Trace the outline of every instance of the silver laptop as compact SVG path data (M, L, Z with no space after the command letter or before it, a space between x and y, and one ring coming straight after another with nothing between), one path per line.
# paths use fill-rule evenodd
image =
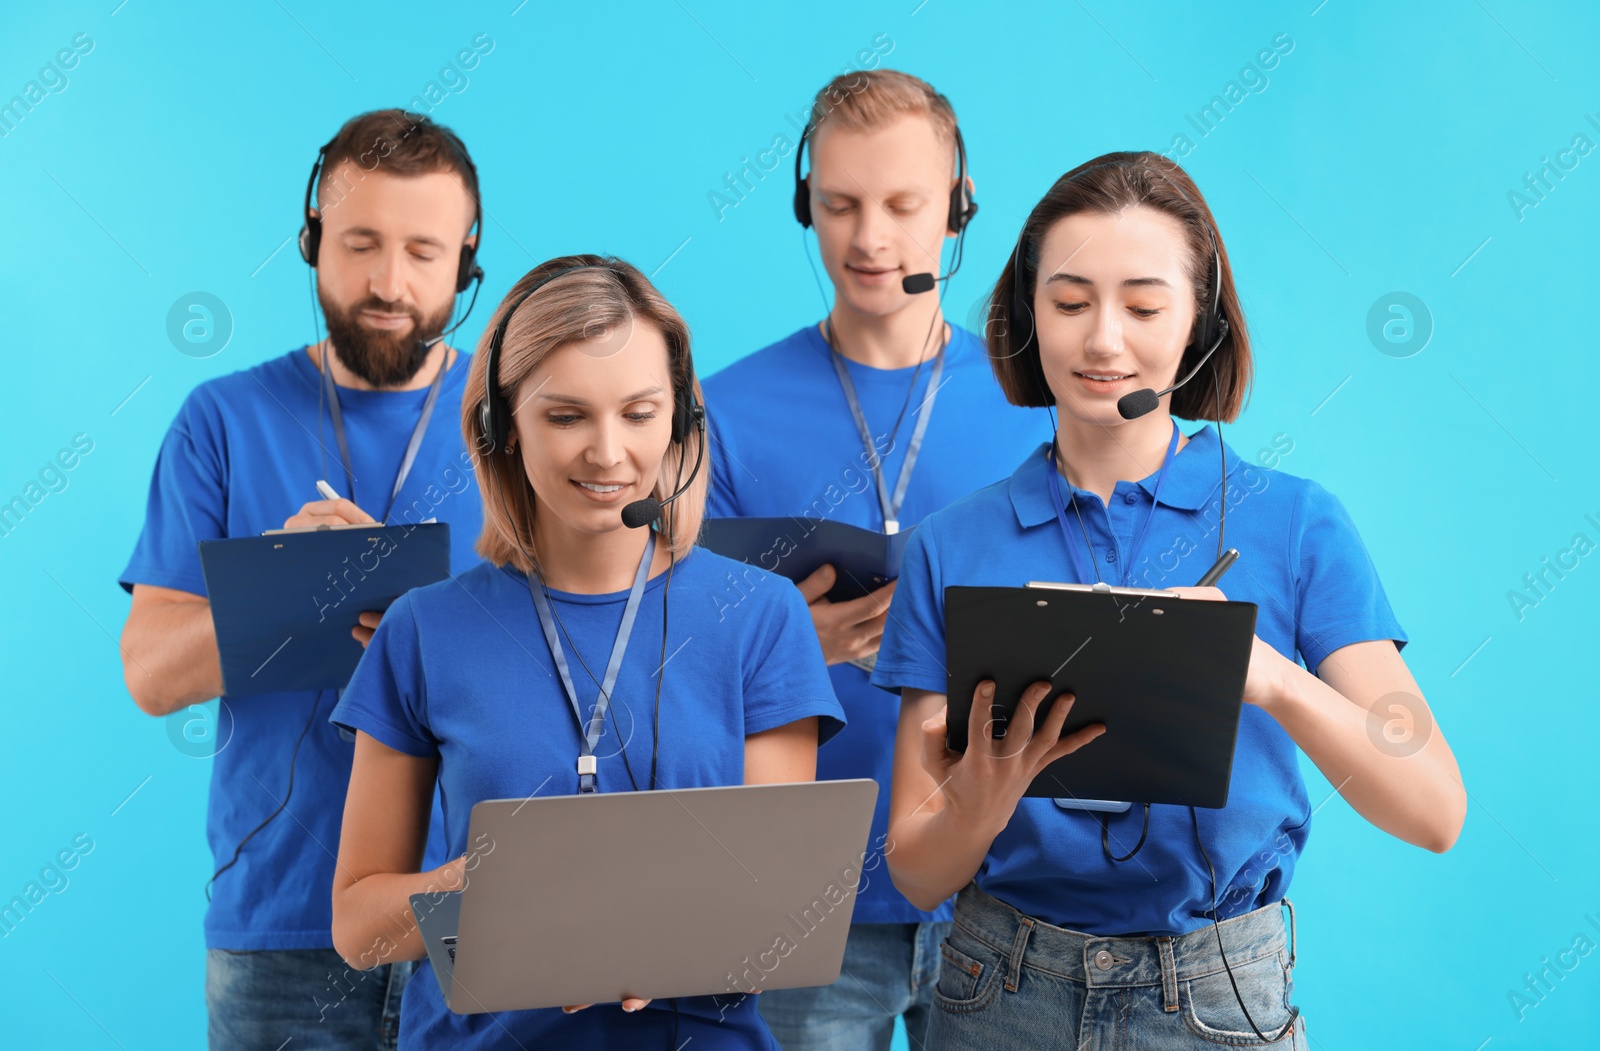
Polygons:
M472 810L468 843L480 846L461 893L412 895L413 911L446 1002L458 1014L619 1001L624 998L727 994L830 984L838 978L857 891L863 881L889 879L883 858L865 859L872 871L861 873L878 786L871 779L608 793L479 802Z

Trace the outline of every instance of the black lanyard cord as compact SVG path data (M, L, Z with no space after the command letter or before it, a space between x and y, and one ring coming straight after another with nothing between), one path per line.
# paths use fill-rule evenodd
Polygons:
M1212 907L1210 911L1219 951L1237 1002L1251 1027L1259 1039L1266 1043L1275 1042L1291 1031L1299 1015L1298 1007L1291 1007L1289 1017L1272 1037L1265 1035L1254 1021L1240 994L1224 948L1218 917L1217 888L1215 869L1201 839L1196 809L1191 805L1189 809L1196 845L1207 866L1210 877Z
M1112 862L1119 863L1125 862L1135 857L1145 844L1149 829L1150 815L1150 804L1146 802L1143 806L1143 821L1141 833L1138 841L1130 852L1120 857L1113 854L1109 845L1109 815L1103 811L1099 814L1102 830L1101 842L1103 851Z

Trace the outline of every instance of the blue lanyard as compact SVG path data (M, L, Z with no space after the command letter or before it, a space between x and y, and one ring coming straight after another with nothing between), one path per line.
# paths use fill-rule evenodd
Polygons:
M529 575L529 587L545 636L582 735L578 761L579 793L596 792L597 766L593 748L604 732L604 720L647 580L655 545L655 534L651 531L632 586L600 689L600 694L592 709L586 725L548 599L541 587L535 584L533 575Z
M1050 450L1046 455L1046 463L1049 476L1049 488L1057 516L1078 583L1089 583L1100 579L1096 567L1091 564L1090 572L1084 572L1078 561L1079 542L1087 543L1086 537L1072 533L1068 520L1066 503L1061 487L1062 479L1054 461L1054 442ZM1133 566L1148 530L1155 511L1157 498L1168 467L1174 458L1180 431L1174 422L1171 436L1161 469L1157 473L1155 486L1151 498L1151 505L1127 555L1123 560L1122 573L1123 586L1132 586ZM1091 545L1088 553L1092 563L1094 553ZM1115 531L1111 530L1112 544L1116 543Z
M417 422L410 437L384 513L378 520L380 524L387 522L398 495L415 461L441 389L449 351L444 358L430 386ZM346 477L351 501L355 503L355 481L337 388L327 362L326 348L323 355L322 381L329 400L334 432Z
M935 358L928 385L928 392L920 409L893 494L891 498L882 470L882 459L877 452L853 382L843 357L830 344L830 354L846 399L862 440L867 459L872 467L886 535L899 532L899 515L931 415L944 363L945 345L941 344Z

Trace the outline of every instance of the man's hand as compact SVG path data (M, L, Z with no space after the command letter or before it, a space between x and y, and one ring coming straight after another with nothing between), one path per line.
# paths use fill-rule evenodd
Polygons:
M368 611L360 613L358 625L352 628L352 635L362 644L363 648L367 647L374 635L376 627L381 622L382 612L374 611Z
M860 598L844 602L830 602L824 596L836 581L836 572L831 565L825 564L797 585L808 604L827 665L832 665L875 655L880 645L888 609L897 581L892 582Z
M374 519L350 500L339 498L308 502L294 515L287 519L284 525L284 529L375 523ZM352 628L352 635L365 648L370 642L382 616L382 612L368 611L360 614L358 625Z
M306 503L297 513L285 521L284 529L325 526L375 523L373 518L348 499L339 498L318 500Z

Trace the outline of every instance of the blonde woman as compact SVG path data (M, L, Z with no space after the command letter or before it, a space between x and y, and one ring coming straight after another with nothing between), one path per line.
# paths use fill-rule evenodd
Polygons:
M409 894L459 884L467 861L469 811L478 800L572 793L813 780L818 744L843 724L805 603L793 585L694 547L707 493L703 417L684 321L635 268L611 257L575 256L550 260L523 277L501 303L467 382L462 420L483 498L486 526L477 548L486 563L450 581L411 592L388 609L332 719L358 734L333 894L335 947L352 963L385 938L397 959L419 959L425 952L408 914ZM731 1006L708 997L476 1015L450 1013L427 963L422 964L401 1009L401 1046L467 1048L654 1046L775 1047L751 996ZM442 793L450 864L418 873L434 785ZM730 571L748 581L737 603L723 597ZM592 756L592 775L573 760Z

